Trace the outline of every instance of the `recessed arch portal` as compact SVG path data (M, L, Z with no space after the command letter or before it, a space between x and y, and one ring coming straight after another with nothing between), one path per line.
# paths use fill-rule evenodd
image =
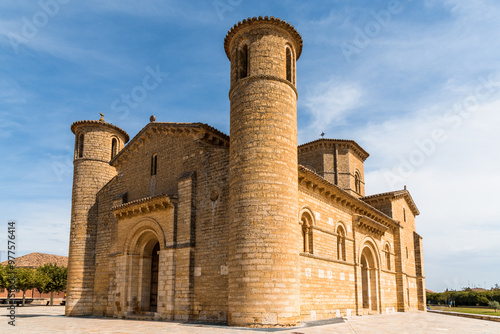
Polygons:
M378 311L379 297L379 262L376 249L371 242L366 242L362 249L360 258L362 291L362 305L365 310L369 312Z
M163 231L158 223L151 219L146 219L137 223L136 227L131 231L124 245L124 253L127 254L127 267L125 272L127 285L127 292L126 300L129 306L128 311L137 314L143 314L149 312L157 312L157 308L159 304L158 295L158 274L161 269L160 251L164 249L164 236Z

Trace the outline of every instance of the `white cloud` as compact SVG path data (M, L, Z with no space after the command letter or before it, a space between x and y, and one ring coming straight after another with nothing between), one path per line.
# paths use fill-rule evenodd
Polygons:
M362 91L360 87L354 83L344 82L339 82L334 78L328 81L320 83L310 89L305 95L303 106L307 109L307 113L311 116L311 121L307 127L301 131L301 141L306 141L317 135L334 124L342 123L346 117L356 108L362 105L361 101Z
M417 218L417 230L424 238L424 250L428 288L443 290L456 282L460 289L470 282L490 287L500 274L500 268L492 268L491 264L497 260L500 249L497 241L500 236L500 222L497 217L497 193L500 188L500 176L497 172L500 159L496 154L500 140L498 129L500 122L500 82L498 69L500 65L499 48L491 41L499 39L498 7L487 1L476 2L448 0L444 8L451 14L434 21L409 23L397 18L349 64L334 71L331 76L348 78L350 87L362 87L354 100L335 96L336 82L331 80L305 94L305 106L312 118L307 129L315 128L314 135L318 135L318 128L332 134L334 126L344 121L344 130L337 128L345 137L358 141L371 155L365 164L367 195L403 188L406 184L422 214ZM386 178L387 170L396 175L395 183ZM443 3L427 1L428 6L442 8ZM405 164L408 168L402 176L397 168ZM439 141L433 140L433 132L440 131ZM486 87L482 83L487 81L491 83Z
M470 112L470 117L462 119L462 123L456 128L450 127L439 114L420 113L400 119L389 120L379 126L373 125L358 130L357 134L372 155L365 164L367 168L366 181L368 194L383 192L407 185L422 214L417 220L417 230L424 238L424 251L431 268L435 270L429 278L428 284L439 289L446 288L444 280L435 278L444 276L453 281L453 276L483 284L484 271L489 271L489 277L500 274L500 268L480 267L493 259L491 255L500 252L497 240L500 236L500 228L497 211L498 191L500 187L500 176L497 172L500 158L497 154L500 135L498 128L500 121L500 99L485 102ZM419 165L408 163L413 151L424 151L414 143L428 141L433 129L442 129L446 140L440 143L435 142L431 154L421 154L424 158ZM412 169L408 175L398 174L397 169L404 160ZM392 184L387 177L387 172L383 163L399 179L396 185ZM448 277L445 270L436 269L439 265L450 268ZM480 266L474 271L467 269L475 266ZM437 106L431 106L429 110L435 110ZM373 168L370 159L376 161ZM491 285L496 283L487 281Z
M66 199L64 200L44 199L40 199L33 201L10 203L5 209L3 215L4 219L12 220L16 221L17 256L23 255L32 252L40 252L67 256L67 252L69 241L70 209L70 200ZM1 249L7 249L6 244L6 238L1 238L0 243Z

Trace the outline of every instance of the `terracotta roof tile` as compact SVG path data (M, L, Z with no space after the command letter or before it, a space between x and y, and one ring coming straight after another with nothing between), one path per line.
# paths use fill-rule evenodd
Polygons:
M15 262L17 267L25 267L36 268L45 264L49 263L53 263L59 266L63 266L67 267L68 263L68 257L64 256L55 255L35 252L16 258ZM7 265L9 261L4 261L0 264Z

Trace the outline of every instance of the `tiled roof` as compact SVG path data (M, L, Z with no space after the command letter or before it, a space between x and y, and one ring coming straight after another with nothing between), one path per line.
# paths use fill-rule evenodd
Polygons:
M64 256L55 255L35 252L23 256L17 257L15 260L16 267L25 267L36 268L45 264L50 263L55 264L59 266L63 266L67 267L68 263L68 257ZM4 261L0 264L7 265L9 261Z
M378 199L389 198L395 198L404 197L409 205L410 208L415 216L419 215L420 213L408 190L406 190L406 186L405 185L405 189L372 195L361 198L361 200L362 200L369 203L373 201Z
M125 139L125 143L129 141L129 137L128 133L117 126L110 123L108 123L103 120L80 120L82 121L77 121L72 124L71 126L71 130L75 135L76 133L76 129L81 125L85 124L85 125L89 124L98 125L104 125L108 127L117 131L123 135Z
M369 153L364 150L360 145L353 140L335 139L322 138L316 140L299 145L298 148L299 153L302 151L312 148L312 147L323 146L323 147L336 144L345 145L345 146L353 149L355 153L357 153L360 158L364 161L369 157Z

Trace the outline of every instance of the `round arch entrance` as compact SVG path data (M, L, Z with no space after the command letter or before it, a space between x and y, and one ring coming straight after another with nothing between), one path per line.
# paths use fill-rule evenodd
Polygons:
M126 253L128 253L127 268L124 272L126 276L125 295L126 293L125 302L129 305L128 312L135 314L145 314L158 312L158 299L161 243L162 230L158 230L156 223L151 221L144 221L139 223L135 231L131 231L130 236L125 244Z
M362 306L365 312L368 313L378 312L379 300L379 272L378 260L374 251L370 245L366 245L362 250L360 259L361 269L362 293Z

